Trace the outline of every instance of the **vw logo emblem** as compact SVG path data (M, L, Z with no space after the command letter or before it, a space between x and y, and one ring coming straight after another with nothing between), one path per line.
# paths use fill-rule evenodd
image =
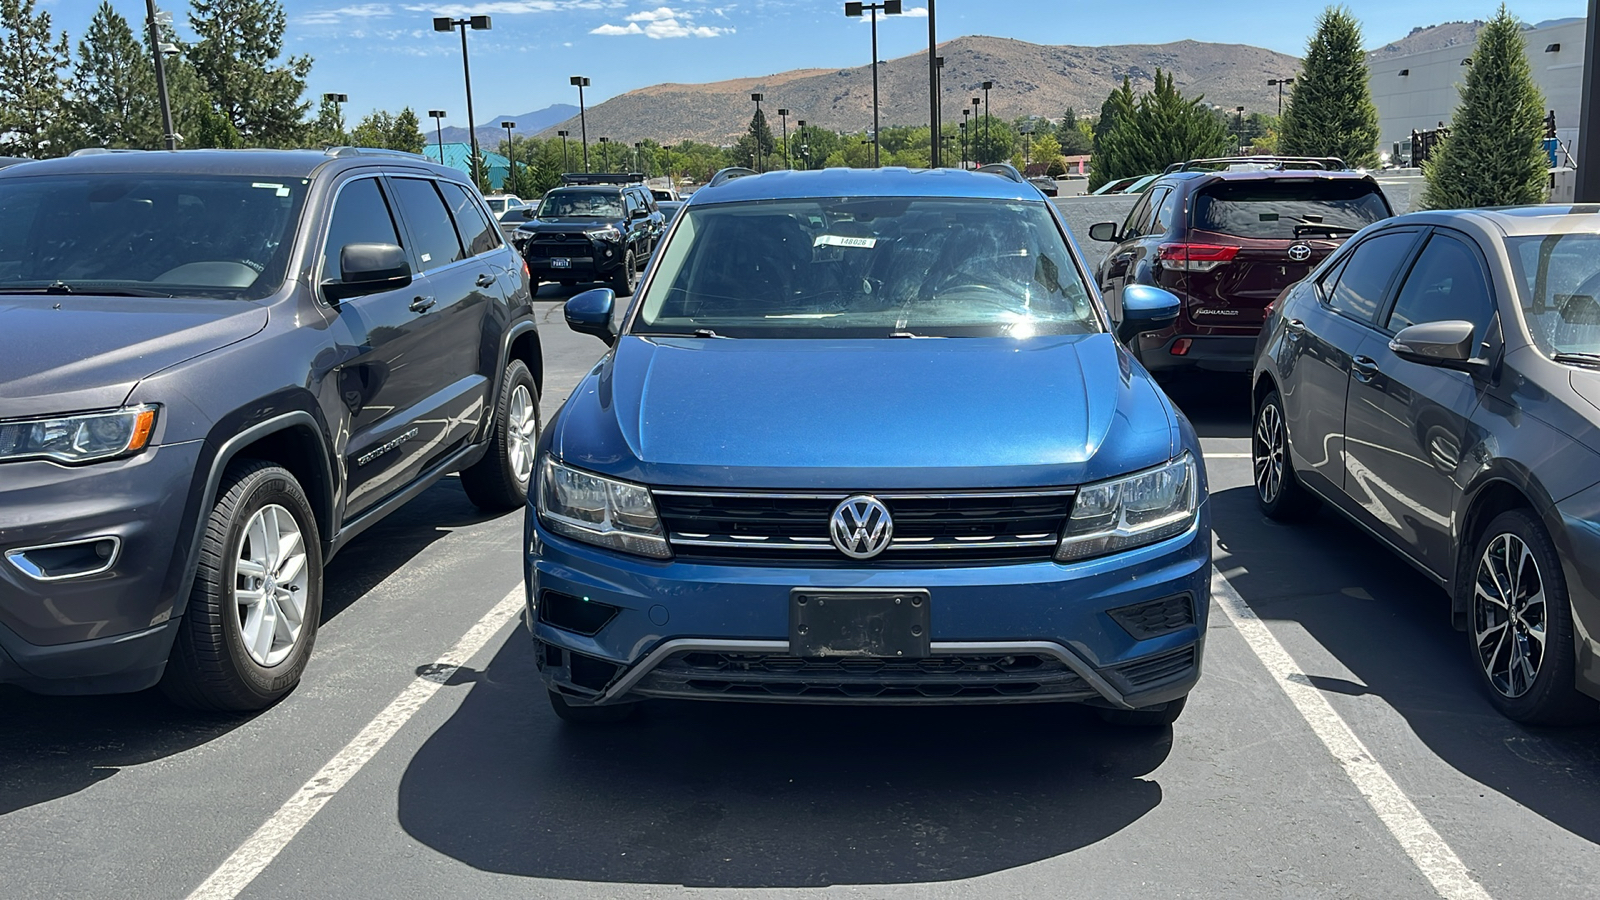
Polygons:
M847 498L837 506L830 519L829 530L833 544L844 554L855 559L870 559L880 554L890 545L893 533L892 517L882 502L869 495L858 495Z
M1290 260L1297 262L1303 262L1309 259L1312 254L1312 250L1307 244L1296 244L1289 247L1287 253Z

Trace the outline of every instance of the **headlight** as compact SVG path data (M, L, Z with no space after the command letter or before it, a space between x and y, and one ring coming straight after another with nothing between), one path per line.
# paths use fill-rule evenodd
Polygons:
M541 469L536 508L541 520L551 531L585 543L657 559L667 559L672 556L648 488L595 475L565 466L546 456Z
M1198 507L1198 475L1193 457L1186 452L1182 456L1158 467L1120 478L1087 485L1080 489L1074 501L1073 511L1055 555L1057 561L1070 562L1121 551L1163 540L1184 533L1194 524Z
M622 240L622 232L617 228L613 226L608 226L604 228L587 232L592 237L614 242Z
M7 421L0 421L0 462L40 458L67 464L88 463L135 454L146 447L153 431L157 408L153 405L142 405L111 411Z

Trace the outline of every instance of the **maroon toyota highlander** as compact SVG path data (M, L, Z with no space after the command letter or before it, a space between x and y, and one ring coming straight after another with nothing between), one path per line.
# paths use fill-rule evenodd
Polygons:
M1192 368L1242 372L1250 370L1257 336L1271 303L1361 228L1394 214L1373 176L1344 169L1338 160L1264 159L1199 160L1173 167L1149 187L1123 224L1101 223L1090 228L1091 239L1117 244L1099 266L1097 278L1114 320L1121 323L1121 289L1128 284L1154 285L1180 297L1180 316L1160 329L1140 331L1122 328L1119 334L1149 371L1159 373Z

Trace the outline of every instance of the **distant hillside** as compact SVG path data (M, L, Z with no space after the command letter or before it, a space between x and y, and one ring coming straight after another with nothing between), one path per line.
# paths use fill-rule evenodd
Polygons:
M1479 32L1486 23L1482 21L1454 22L1414 28L1406 37L1369 52L1369 59L1385 59L1442 49L1460 45L1471 45L1475 43Z
M961 108L982 95L981 82L994 81L989 97L991 114L1008 119L1023 115L1060 116L1068 107L1094 116L1109 93L1128 75L1137 91L1151 88L1156 68L1173 72L1179 89L1230 110L1241 105L1252 111L1276 111L1277 93L1265 80L1293 74L1300 66L1298 58L1251 46L1184 41L1170 44L1098 47L1046 46L1003 38L972 36L943 43L943 115L946 123L961 121ZM626 144L646 138L674 142L689 139L717 144L731 143L744 131L754 110L749 94L754 90L767 94L764 106L775 132L782 130L775 109L790 108L789 128L794 130L797 118L830 130L858 131L872 126L871 66L844 69L808 69L701 85L661 84L624 93L587 110L589 139L605 136ZM882 124L927 124L928 112L926 54L912 54L880 65ZM551 125L542 136L551 136L558 127L578 132L576 119Z
M496 116L486 119L477 128L480 144L492 147L505 139L505 130L498 125L503 121L514 121L517 126L512 133L518 136L534 135L578 114L579 110L577 106L565 103L552 105L543 109L519 115ZM468 142L468 130L463 127L444 127L442 132L443 141L448 142ZM429 119L423 122L425 131L434 123ZM428 139L430 143L434 140L435 134L429 130Z

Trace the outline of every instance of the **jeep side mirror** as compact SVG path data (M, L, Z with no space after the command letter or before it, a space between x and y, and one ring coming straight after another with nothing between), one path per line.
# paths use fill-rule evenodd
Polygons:
M402 247L387 243L352 243L344 246L340 253L340 280L327 280L322 285L323 294L331 302L387 291L401 289L411 284L413 277L408 260Z
M568 299L564 305L564 314L569 328L579 333L595 336L611 347L616 343L617 337L613 322L615 292L608 288L597 288L582 292Z
M1092 225L1089 230L1089 236L1093 241L1116 243L1118 239L1117 224L1113 222L1105 222Z

